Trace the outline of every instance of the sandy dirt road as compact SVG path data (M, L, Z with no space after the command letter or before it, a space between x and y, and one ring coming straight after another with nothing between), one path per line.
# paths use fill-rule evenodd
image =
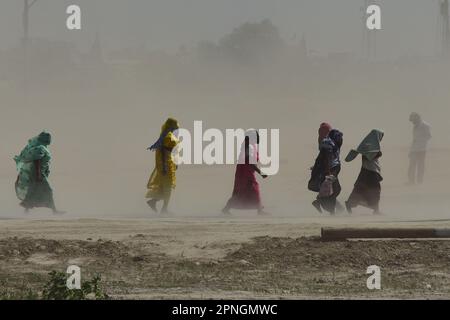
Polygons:
M114 298L148 299L187 298L278 298L283 299L308 298L450 298L450 241L404 240L325 242L319 240L320 228L325 226L416 227L450 227L450 221L386 221L385 217L361 216L351 217L343 216L333 217L300 218L242 217L201 219L176 217L126 220L79 219L75 220L44 220L20 219L0 221L0 281L4 290L19 291L31 288L39 292L52 270L65 271L68 265L75 264L81 266L83 278L101 273L105 290ZM382 271L382 290L370 292L366 286L366 268L374 264L380 266Z

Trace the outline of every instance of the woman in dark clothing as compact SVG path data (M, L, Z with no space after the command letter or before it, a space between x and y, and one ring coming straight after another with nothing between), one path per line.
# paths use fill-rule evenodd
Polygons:
M343 141L343 134L338 130L332 129L326 138L322 140L318 147L320 151L312 171L312 180L316 180L318 185L315 191L319 193L316 200L311 204L320 212L322 212L322 208L332 214L336 213L336 207L342 207L337 201L337 198L341 191L341 187L338 178L341 169L340 156L340 151ZM328 193L324 194L323 190L324 184L328 184Z
M332 126L328 123L324 122L323 124L322 122L318 130L318 141L319 147L320 149L320 145L323 139L327 138L329 134L332 129Z

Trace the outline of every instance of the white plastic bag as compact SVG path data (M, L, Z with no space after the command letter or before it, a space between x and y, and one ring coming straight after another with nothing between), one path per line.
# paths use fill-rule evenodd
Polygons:
M333 193L333 183L337 180L335 179L337 178L332 175L328 175L330 176L326 176L320 187L320 188L318 196L320 198L325 198L330 197Z

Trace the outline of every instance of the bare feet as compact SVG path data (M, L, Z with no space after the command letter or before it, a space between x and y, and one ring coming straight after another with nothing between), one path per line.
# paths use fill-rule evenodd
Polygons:
M349 203L348 202L347 200L345 203L345 205L346 209L349 214L352 214L352 209Z
M262 209L259 209L261 210L257 210L259 211L257 212L259 216L268 216L271 214L267 212Z
M225 207L225 208L222 209L222 213L225 215L226 215L230 216L231 214L230 210L229 209Z
M155 212L157 212L156 203L157 202L153 199L151 199L147 201L147 203L151 209Z
M338 201L336 202L335 213L339 213L339 214L343 212L344 212L345 209L344 208L340 202Z
M314 200L312 203L312 204L316 209L319 213L322 213L322 211L320 203L318 200Z

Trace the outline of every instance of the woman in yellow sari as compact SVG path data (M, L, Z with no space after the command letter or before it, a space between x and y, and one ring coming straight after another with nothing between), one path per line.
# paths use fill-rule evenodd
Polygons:
M146 196L148 199L147 204L156 212L157 210L156 205L158 201L163 200L163 206L160 213L168 213L168 206L172 190L176 185L176 169L177 169L172 152L174 148L178 145L179 141L173 132L179 128L178 121L172 118L168 118L162 127L160 136L156 142L150 147L148 149L155 152L155 167L151 175L147 185L148 190Z

